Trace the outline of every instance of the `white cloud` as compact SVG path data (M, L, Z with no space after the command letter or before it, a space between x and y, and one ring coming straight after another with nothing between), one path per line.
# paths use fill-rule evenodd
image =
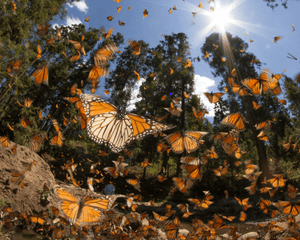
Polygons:
M68 3L66 4L70 7L73 8L74 6L78 8L80 12L81 11L87 13L87 9L89 8L85 2L85 0L82 0L78 2L73 2L72 4Z
M215 86L215 81L209 78L198 75L194 75L194 84L195 82L194 89L194 94L200 95L201 101L209 112L210 113L205 116L212 117L214 117L215 113L214 112L214 106L215 104L209 102L207 98L203 93L206 92L211 92L211 90L209 90L210 87Z
M132 111L135 107L135 103L141 100L143 98L139 97L139 98L137 97L140 91L139 92L140 86L146 81L144 80L146 79L142 78L135 84L134 88L131 98L130 102L129 100L129 104L127 110L128 111Z
M66 19L66 24L61 24L66 27L67 26L72 26L73 24L75 25L80 24L82 23L80 19L78 18L71 17L73 18L71 18L67 16ZM55 29L55 27L60 28L61 26L59 24L55 23L53 25L52 23L52 28Z
M78 17L76 18L73 17L71 18L67 16L66 20L67 24L65 25L70 26L74 24L74 25L82 23L80 19Z

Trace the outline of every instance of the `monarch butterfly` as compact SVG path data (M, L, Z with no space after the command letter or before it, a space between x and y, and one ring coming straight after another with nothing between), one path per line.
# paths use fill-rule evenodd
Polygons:
M242 80L242 84L251 90L251 92L255 95L261 95L262 93L266 93L269 91L270 91L270 70L266 69L260 73L260 75L259 79L254 79L254 78Z
M248 122L245 118L241 113L234 113L227 115L221 122L222 125L228 126L234 128L239 131L244 131L246 129L245 122L248 123Z
M262 130L257 136L259 140L268 141L269 141L268 137L264 131Z
M38 33L38 34L40 37L44 37L47 33L49 27L50 29L51 25L46 24L45 26L39 26L37 27Z
M126 182L133 186L136 190L140 190L140 180L138 179L126 179Z
M235 68L231 71L231 75L234 77L236 77L236 69Z
M87 94L80 94L81 101L84 107L86 117L90 119L87 124L87 129L89 137L96 142L100 144L104 143L109 145L113 152L120 152L127 144L136 139L140 139L147 135L173 128L174 126L165 125L135 114L125 114L122 108L117 109L115 106L105 101L98 96L95 96Z
M212 195L210 195L212 194L208 191L203 191L205 195L205 200L211 200L215 197Z
M21 118L21 123L22 127L27 128L28 125L32 125L33 123L33 121L31 120L25 120L25 118L23 115Z
M290 199L295 199L297 197L298 189L293 186L294 185L289 184L288 187L287 194L288 192L288 197L292 198Z
M137 79L140 80L140 74L134 70L134 72L137 76Z
M237 142L232 142L232 144L229 144L225 142L223 144L222 142L222 147L226 153L227 154L230 156L235 156L236 158L240 158L240 150L239 146Z
M115 166L116 167L110 167L104 168L104 171L107 171L112 177L117 178L119 174L121 176L122 176L126 175L127 169L124 168L127 166L128 166L128 164L121 161L120 157L118 160L119 161L113 161L113 162Z
M137 55L139 55L141 50L141 46L140 45L137 41L129 40L128 43L133 50L132 54Z
M278 101L284 105L286 105L287 101L286 103L286 100L278 99Z
M201 142L202 144L203 142L204 141L200 139L207 134L208 134L208 132L194 131L185 131L187 132L178 131L165 137L165 138L171 146L172 151L177 154L183 153L185 149L188 153L196 151L199 147Z
M191 63L192 64L190 60L188 59L187 58L185 68L191 67Z
M143 18L147 17L148 16L148 12L145 7L143 14Z
M78 101L76 104L76 106L79 110L80 114L81 128L82 130L86 128L86 125L89 120L86 116L84 108L82 103L80 102L82 101Z
M156 73L152 72L150 75L150 77L154 78L156 75Z
M195 204L194 209L199 209L201 210L209 208L209 204L210 205L214 202L205 199L201 199L203 200L189 198L188 201L189 201L194 204Z
M287 54L290 55L286 57L292 59L294 60L297 60L297 58L291 54L289 53Z
M274 43L277 43L278 39L279 40L283 38L281 36L278 36L274 37Z
M171 223L169 224L167 224L166 227L166 231L167 237L171 239L175 239L177 236L178 230L178 226L175 225Z
M34 100L32 100L28 98L24 100L24 106L28 108L30 107Z
M47 64L41 65L43 64L39 64L38 67L38 69L29 77L33 80L34 80L36 85L40 85L42 83L46 85L48 85L48 66Z
M126 23L122 22L120 20L118 21L120 26L124 26L125 24Z
M185 184L182 179L175 177L172 178L172 179L177 187L178 187L181 192L184 193L187 191L187 188Z
M247 164L246 166L245 173L246 175L250 175L254 173L254 172L258 167L258 165L251 164Z
M100 67L104 67L109 61L112 58L113 54L117 52L118 48L115 43L111 43L104 46L97 51L94 57L94 62L96 66L100 68Z
M283 145L283 146L287 152L289 149L290 149L292 137L294 136L290 135L289 138L289 140L286 144L285 139L283 143L280 144Z
M242 175L250 181L253 182L253 181L257 181L258 178L262 172L258 172L254 173L253 171L253 173L246 175Z
M86 195L83 199L78 199L68 192L60 188L55 186L54 189L55 193L59 200L59 208L68 220L72 223L80 226L87 225L91 225L99 223L99 221L103 220L105 217L102 211L106 211L109 210L114 202L115 198L107 199L92 199Z
M256 111L259 107L260 109L260 106L257 102L253 101L252 100L253 107Z
M117 10L118 13L121 11L122 5L118 7Z
M268 121L264 121L255 125L255 128L258 130L262 129L267 130L269 130L271 126L270 123L272 123L272 120L266 120Z
M14 145L11 149L12 153L15 154L16 154L17 145Z
M192 110L195 117L198 122L200 122L200 121L204 115L209 113L206 109L200 110L197 114L196 108L192 106Z
M42 54L41 56L42 50L41 52L41 47L38 43L37 48L37 59L41 58Z
M250 195L254 195L256 193L257 189L257 181L256 180L252 182L250 186L245 188L245 190L247 190L248 191Z
M280 74L276 74L274 75L272 74L271 76L269 85L270 89L273 93L273 94L278 95L282 92L281 91L280 85L278 80L280 80L280 78L284 75Z
M206 93L205 91L204 95L206 96L210 103L214 103L218 102L221 96L225 94L226 93L213 93L215 94L211 93Z
M34 161L29 164L25 164L27 165L27 168L26 169L21 171L20 173L14 172L12 174L13 178L10 180L17 183L18 185L19 183L22 189L24 186L24 180L27 174L27 172L31 171L33 163L35 166L36 162Z
M106 18L110 21L114 20L113 19L112 15L111 15Z
M68 39L68 42L72 43L74 46L76 50L81 51L86 57L86 53L83 45L84 36L82 34L81 37L81 41L77 41L71 40Z
M163 108L168 111L173 115L179 117L180 117L182 111L183 110L175 105L175 107L172 101L170 104L170 108Z
M275 193L277 192L278 188L271 190L269 192L270 197L274 197Z
M247 198L240 200L239 198L235 197L234 197L239 204L240 205L242 206L243 210L243 211L247 211L248 207L249 208L253 206L249 204L248 203L249 198Z
M274 174L274 178L268 180L268 181L274 188L283 187L285 186L285 182L288 180L284 179L283 180L283 176L279 174Z
M58 132L58 134L54 136L54 137L50 139L49 143L50 145L54 145L57 146L62 147L63 143L63 136L61 132Z
M170 14L174 13L173 12L171 8L168 10L169 15Z
M163 221L167 219L169 217L163 216L161 216L153 211L152 212L153 214L155 219L158 221Z
M32 136L29 140L29 149L36 152L39 152L45 139L47 139L47 133L46 132L36 135Z
M154 117L154 119L155 119L159 122L165 119L166 119L166 117L170 114L168 113L162 117L158 118L159 117Z
M163 182L167 180L168 179L160 175L157 176L159 182Z
M89 22L89 17L90 16L86 17L84 21Z
M109 74L109 70L107 68L103 67L101 67L93 66L90 71L88 77L89 78L87 80L91 83L96 81L101 77L107 76Z
M240 220L241 222L245 222L245 221L247 217L246 213L243 211L241 211L240 214Z
M193 213L186 211L188 212L185 212L182 216L182 218L187 218L191 215L193 214Z
M10 142L6 136L1 136L0 139L0 143L1 143L3 147L9 147L7 146L11 143Z
M259 204L260 209L263 210L263 211L266 215L268 212L268 208L272 203L273 202L265 199L260 199Z
M216 147L212 146L211 150L207 149L204 154L210 159L217 159L218 157L217 153L215 152L215 148Z
M209 54L206 50L204 58L208 58L209 56Z
M229 167L229 165L226 166L222 167L224 166L220 166L216 169L213 169L213 170L217 177L218 176L222 176L226 174L227 174Z
M275 205L279 208L279 210L286 214L292 214L294 216L298 215L300 212L300 206L295 204L295 203L290 202L286 201L278 201L278 204Z
M102 34L105 39L110 38L111 35L114 29L112 28L110 28L107 32L106 34L104 29L102 29Z
M18 73L20 70L21 66L23 62L23 60L18 60L10 62L7 68L6 69L7 72L10 73Z
M228 228L228 226L226 225L224 225L224 221L223 220L219 215L220 214L214 214L214 218L213 220L209 220L208 223L211 227L217 229Z
M77 50L78 54L71 57L70 56L70 61L75 61L79 60L81 56L80 51Z
M145 168L146 167L149 165L150 165L152 164L148 162L150 161L146 158L141 164L141 167Z
M183 164L181 167L184 169L186 169L189 174L189 176L193 179L199 179L200 182L202 178L202 162L199 158L195 158L195 159L187 164Z
M232 84L232 88L231 89L234 93L238 93L239 95L239 96L243 97L248 95L252 95L251 94L247 92L247 91L244 87L237 84L233 82Z

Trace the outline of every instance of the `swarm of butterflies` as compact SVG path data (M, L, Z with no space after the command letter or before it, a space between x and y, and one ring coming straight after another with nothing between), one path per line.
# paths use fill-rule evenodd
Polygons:
M102 234L112 239L155 239L157 235L157 228L160 223L164 223L164 231L168 239L216 239L218 229L228 228L229 239L236 239L240 236L234 226L226 225L234 220L235 216L227 216L217 213L206 224L197 218L193 218L191 225L194 230L185 235L180 233L180 219L192 219L193 212L189 210L189 204L185 203L179 204L175 207L167 204L164 215L160 215L156 212L140 214L142 224L136 229L132 229L130 219L135 219L142 199L141 195L127 194L125 204L116 203L116 195L105 197L95 194L94 183L104 181L93 177L87 177L88 192L82 197L68 191L55 183L50 183L48 189L57 200L57 207L51 206L51 217L45 213L37 216L14 212L8 207L4 208L0 225L10 229L16 220L25 227L31 228L40 233L52 233L52 237L56 239L62 238L67 235L96 239L101 239ZM73 97L67 97L63 99L75 105L79 112L82 131L86 129L90 139L99 144L105 144L115 153L125 152L128 156L133 154L125 148L134 141L139 140L148 135L158 135L165 131L174 129L176 126L161 123L169 114L180 118L182 111L180 102L185 100L178 97L171 100L170 107L164 109L169 113L162 117L155 120L131 113L127 113L120 106L116 106L105 100L100 96L92 94L98 89L99 78L109 75L109 70L106 66L119 50L115 43L110 43L98 49L94 56L94 64L90 70L87 81L92 84L91 94L84 94L75 83L70 90ZM299 199L297 199L298 189L289 183L286 193L290 201L273 201L262 198L259 201L259 208L271 217L281 214L288 225L287 231L292 235L289 239L300 239L299 227L294 217L300 213ZM241 96L254 95L260 95L270 91L276 95L281 93L279 81L282 75L278 74L273 75L270 70L263 70L258 78L248 78L241 81L241 85L234 83L237 70L233 69L228 82L233 92ZM228 132L220 132L213 135L213 139L219 142L227 155L240 159L243 153L238 144L240 132L245 131L248 122L242 113L231 113L224 117L220 124L233 128ZM157 145L157 151L178 154L195 152L204 142L203 137L210 133L201 131L185 131L181 129L163 137L165 141ZM257 171L258 167L249 160L243 162L236 160L235 165L245 164L245 178L249 180L250 186L246 188L250 195L259 194L263 196L268 194L272 198L278 190L284 188L286 181L281 174L274 174L273 178L266 179L261 183L266 186L258 189L257 181L261 173ZM184 156L180 158L181 168L188 172L189 179L201 181L203 166L213 159L219 159L214 146L210 149L206 149L202 156L196 157ZM115 178L128 175L128 165L120 155L113 167L107 167L103 170ZM189 203L193 205L194 210L207 210L213 202L213 197L209 191L204 191L204 199L188 198ZM48 64L40 64L30 77L38 85L43 84L48 85ZM39 152L48 138L47 132L31 135L28 140L30 150ZM62 147L64 138L60 124L56 119L50 119L56 134L48 141L51 145ZM80 34L80 41L66 40L76 48L77 55L70 57L63 53L70 61L76 61L81 58L81 54L86 55L83 42L85 38ZM80 187L74 176L78 164L72 159L61 168L68 172L67 179L76 187ZM19 173L13 172L11 180L23 188L26 177L36 163L32 162L26 169ZM269 141L265 131L269 130L276 118L256 124L255 128L262 131L257 137L261 140ZM263 232L275 235L284 229L273 222L257 225ZM246 211L253 206L248 203L249 198L241 199L234 197L243 210L240 213L239 221L244 222L247 218ZM20 71L22 60L17 60L9 63L6 70L11 77ZM217 177L223 177L229 170L230 164L225 159L222 165L212 170ZM188 188L184 179L173 176L174 187L183 193L187 193ZM212 103L217 103L228 90L224 89L225 93L204 93L208 100ZM141 45L136 41L129 39L128 43L132 50L132 54L138 56L141 52ZM196 108L192 106L192 112L199 123L208 112L205 108L198 112ZM140 179L125 179L136 191L140 191ZM283 141L282 145L287 151L291 147L295 150L300 148L296 143L292 145L290 136L288 143ZM37 32L40 37L45 36L50 25L38 26ZM22 127L26 128L34 122L23 115L20 122ZM55 41L61 39L61 30L58 28L56 36L48 40L46 44L51 44ZM1 135L0 140L2 147L8 147L10 142L7 137ZM90 173L96 175L100 173L96 168L101 162L91 164ZM26 99L18 105L29 108L34 100ZM107 33L103 30L101 38L110 38L114 28L110 28ZM162 183L168 179L164 175L157 175L158 181ZM37 60L42 56L41 47L37 45ZM144 168L152 164L146 159L140 166ZM71 121L64 117L63 126L67 126ZM185 68L191 67L191 61L187 60L185 64ZM149 11L145 8L143 14L143 18L147 17ZM253 109L259 109L259 105L253 101ZM116 205L121 205L122 212L115 210ZM10 150L15 154L17 150L16 144ZM39 119L43 119L42 110L38 115ZM281 40L279 36L274 38L274 42ZM150 201L149 206L155 206L154 201ZM225 191L225 198L229 197L228 191ZM122 6L118 6L117 12L121 11ZM184 98L189 98L188 94L184 93ZM108 20L112 21L113 17L109 15ZM121 27L126 23L119 21ZM139 73L134 72L139 80ZM165 94L160 100L165 101ZM98 152L103 156L108 153ZM204 7L200 1L199 8ZM170 67L170 75L174 72ZM122 0L113 0L118 3ZM89 17L84 20L89 22ZM178 9L174 5L173 10ZM169 14L173 13L170 8ZM210 56L206 53L205 58ZM280 102L285 105L284 100ZM10 130L14 128L9 125ZM182 58L176 61L181 62Z

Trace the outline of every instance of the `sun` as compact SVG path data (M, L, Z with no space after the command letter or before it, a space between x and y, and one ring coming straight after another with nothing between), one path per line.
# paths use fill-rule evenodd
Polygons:
M228 9L226 9L218 7L212 12L211 12L210 16L212 19L212 24L213 26L217 26L221 32L223 32L225 31L225 27L227 23L231 22L230 14L230 10Z

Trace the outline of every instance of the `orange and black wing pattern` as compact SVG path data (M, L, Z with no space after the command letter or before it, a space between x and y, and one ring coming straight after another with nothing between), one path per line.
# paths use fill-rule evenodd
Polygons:
M204 93L204 94L211 103L215 103L219 101L220 97L226 93L213 93L215 94L209 93Z
M244 116L240 113L233 113L228 115L222 120L221 124L231 127L239 131L243 131L246 130L246 125L244 124L248 122L247 121Z
M36 71L31 75L31 79L34 80L34 81L36 85L40 85L42 83L46 85L48 85L48 65L46 64L44 65L40 65Z
M105 218L103 211L109 210L113 202L108 199L92 199L86 196L85 196L83 200L80 200L68 192L58 187L55 187L55 192L59 200L59 207L61 211L71 223L81 226L86 225L93 225L98 223Z

